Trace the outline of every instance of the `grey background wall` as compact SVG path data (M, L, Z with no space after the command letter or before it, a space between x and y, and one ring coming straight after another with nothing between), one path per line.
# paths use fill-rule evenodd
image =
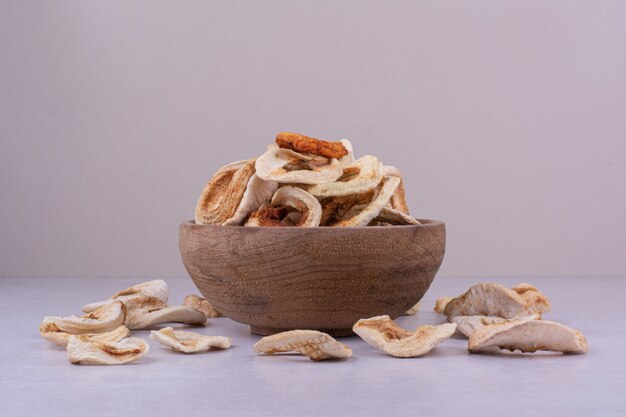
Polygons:
M616 1L445 2L305 1L164 2L156 1L42 2L2 0L0 10L0 277L167 277L184 275L177 249L177 223L191 217L198 194L214 170L231 161L260 154L278 131L290 130L328 139L351 138L359 155L373 154L403 170L413 215L443 219L448 224L448 249L441 276L585 276L626 274L626 80L626 2Z

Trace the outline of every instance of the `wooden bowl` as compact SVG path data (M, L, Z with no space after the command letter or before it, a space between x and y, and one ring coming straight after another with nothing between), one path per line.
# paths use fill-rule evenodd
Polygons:
M179 227L179 243L182 259L187 271L204 297L227 317L250 326L253 333L264 335L295 329L315 329L337 336L352 335L352 325L360 319L386 314L395 319L420 300L429 287L443 260L446 234L444 222L432 220L419 220L424 224L406 226L325 228L210 226L184 222Z

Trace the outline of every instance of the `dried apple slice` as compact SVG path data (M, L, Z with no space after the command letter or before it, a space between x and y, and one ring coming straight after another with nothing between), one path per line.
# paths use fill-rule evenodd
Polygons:
M202 324L206 323L207 318L204 313L187 306L167 306L167 307L155 309L137 307L129 309L125 324L128 328L133 330L140 329L149 329L159 324L170 323Z
M300 188L293 186L283 186L276 192L272 198L271 204L265 204L250 216L245 225L246 226L283 227L287 226L308 227L316 227L320 225L320 221L322 214L322 209L318 200L312 195Z
M183 305L204 313L207 318L217 318L223 316L219 311L204 298L197 295L189 295L184 298Z
M511 319L516 317L525 316L535 313L541 314L550 310L549 302L546 297L533 287L532 291L526 287L517 291L522 291L522 296L517 292L502 285L493 283L481 283L471 287L467 292L451 300L445 307L444 314L449 317L464 315L475 315L496 316ZM524 291L528 294L523 295Z
M390 225L414 225L421 224L418 220L407 214L401 211L388 207L383 207L378 215L374 220L376 221Z
M352 350L347 346L337 341L329 335L322 332L311 330L293 330L265 337L260 340L253 346L253 350L258 353L272 354L274 353L294 351L306 356L315 361L319 361L332 358L347 358L352 356Z
M390 355L397 357L417 357L429 352L436 346L449 337L455 332L456 324L450 323L434 326L427 325L419 327L413 332L407 330L399 327L389 316L385 315L359 320L353 327L353 331L369 344L374 347Z
M256 160L256 175L267 181L272 181L289 184L321 184L335 181L342 175L343 171L342 166L336 158L327 159L319 156L302 154L288 149L282 149L275 145L270 145L267 151Z
M390 200L391 209L392 208L401 212L407 215L409 214L409 210L405 194L405 189L403 180L402 175L399 169L395 167L391 166L384 166L383 171L384 175L389 176L394 176L400 178L400 182L397 189L392 196Z
M198 200L195 211L195 220L196 224L210 225L221 225L241 214L237 212L243 197L251 178L255 172L255 159L249 159L250 160L237 161L220 168L212 177L203 190Z
M241 225L248 215L258 209L263 204L271 198L278 188L278 183L273 181L266 181L254 174L250 179L238 207L232 217L221 224L224 225Z
M45 317L40 327L40 333L44 333L63 332L71 334L91 334L108 332L117 328L124 323L126 312L124 305L119 301L114 301L80 317L73 316L63 317Z
M307 227L315 227L319 226L322 213L321 205L315 197L309 193L299 188L292 186L283 186L276 192L272 198L272 206L290 206L300 213L300 217L297 221L296 226Z
M344 219L334 224L334 226L341 227L362 226L366 226L378 215L385 205L386 205L398 186L400 179L392 176L383 178L377 190L374 198L361 210L355 213L349 212Z
M535 320L531 317L525 317L485 326L474 331L469 339L468 348L469 352L480 352L496 347L512 351L519 350L523 352L533 352L541 350L555 351L565 353L586 353L588 349L588 343L584 336L577 330L552 321L540 320Z
M144 340L132 337L123 339L117 342L100 342L84 340L76 336L71 336L67 345L68 360L73 364L94 365L123 365L137 360L146 355L149 350L149 346Z
M495 316L487 316L477 315L475 316L454 316L449 319L450 322L457 324L457 331L458 331L467 337L469 337L478 329L488 325L505 323L511 320ZM534 314L526 317L538 320L542 319L541 318L540 314Z
M371 202L376 194L376 190L371 190L364 193L346 196L330 197L321 199L320 204L322 208L322 216L320 222L320 226L333 226L347 217L355 215L364 207Z
M81 340L102 342L116 342L129 336L130 330L123 325L115 329L108 332L74 335L80 337ZM48 322L47 324L45 320L40 328L40 332L43 338L60 346L67 346L69 339L72 335L59 329L53 322Z
M363 193L375 188L381 182L383 174L383 167L381 162L375 156L367 155L344 167L343 174L336 182L315 185L305 188L309 193L319 198L350 195Z
M342 142L332 142L313 138L300 134L288 132L281 132L277 134L275 141L280 148L289 149L301 153L307 153L321 156L329 158L341 158L348 155L348 151Z
M231 337L215 336L206 336L194 332L184 331L176 331L171 327L167 327L157 331L153 330L150 334L150 338L157 341L162 344L182 353L193 353L204 352L213 349L225 349L230 347L232 343Z
M167 303L169 292L167 284L164 280L152 280L135 285L116 293L106 300L93 303L84 306L83 311L89 313L103 306L115 301L121 301L122 303L139 298L146 297L161 300L164 307Z

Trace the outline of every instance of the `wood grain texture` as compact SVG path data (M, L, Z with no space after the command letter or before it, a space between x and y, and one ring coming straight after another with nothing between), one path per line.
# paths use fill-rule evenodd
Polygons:
M442 262L445 250L445 223L432 220L419 220L424 224L405 226L343 228L274 228L196 225L192 222L182 222L179 229L179 243L182 259L187 271L204 297L221 312L232 319L251 326L253 332L265 335L292 329L315 329L339 336L350 335L353 324L360 319L385 314L395 318L417 303L428 289Z

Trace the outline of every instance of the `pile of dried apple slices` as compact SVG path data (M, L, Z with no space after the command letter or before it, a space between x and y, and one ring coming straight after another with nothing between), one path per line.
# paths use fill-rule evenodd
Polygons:
M353 327L353 331L370 345L392 356L405 358L423 356L458 331L469 338L468 349L471 353L502 349L531 353L541 350L575 354L588 352L588 344L584 336L577 330L552 321L541 320L541 315L550 311L550 301L536 287L524 283L510 289L500 284L481 283L471 287L466 293L455 298L443 297L437 300L434 310L447 316L449 323L419 326L415 331L404 330L386 315L359 320ZM256 352L269 354L290 351L298 352L316 361L325 359L350 357L352 352L349 347L338 342L326 334L315 331L295 330L262 338L253 348ZM414 315L419 306L415 306L408 313Z
M416 357L424 355L458 331L469 338L468 349L471 353L502 349L525 352L544 350L566 353L587 353L588 344L584 336L577 330L552 321L542 320L542 315L550 310L550 301L537 288L529 284L519 284L511 289L499 284L481 282L456 298L444 297L437 299L434 310L447 316L449 323L421 326L412 331L401 328L387 315L358 320L353 327L354 332L370 345L392 356L399 357ZM204 324L209 319L223 316L207 300L196 295L188 295L181 306L171 306L167 304L169 293L167 285L162 279L136 285L119 292L105 300L83 306L83 317L45 317L39 329L44 338L66 348L69 362L76 364L99 365L119 365L136 361L148 353L149 346L142 338L129 337L131 330L148 329L166 323ZM352 357L352 349L323 332L312 330L293 330L261 338L253 347L254 352L266 354L297 352L315 361ZM179 352L194 353L232 347L231 337L211 336L166 327L151 331L150 338ZM416 304L406 314L416 314L419 308Z
M73 316L63 317L50 316L44 318L39 328L42 337L58 345L66 347L69 362L76 364L99 365L120 365L135 361L148 354L149 346L142 338L129 337L131 330L148 329L166 323L204 324L208 318L219 317L219 313L204 299L195 295L186 296L182 306L168 306L169 289L164 280L154 280L130 287L113 295L108 299L83 306L83 310L86 314L80 317ZM219 336L208 336L186 331L176 331L169 326L158 331L152 331L150 337L155 340L178 351L186 353L194 353L216 348L224 349L231 346L231 338Z
M355 160L351 144L346 138L333 142L325 141L294 133L282 132L277 135L275 143L270 145L265 153L257 158L233 162L219 169L205 186L196 205L195 214L195 224L215 225L278 227L318 227L382 226L420 224L409 214L401 172L396 167L383 165L375 156L367 155Z

